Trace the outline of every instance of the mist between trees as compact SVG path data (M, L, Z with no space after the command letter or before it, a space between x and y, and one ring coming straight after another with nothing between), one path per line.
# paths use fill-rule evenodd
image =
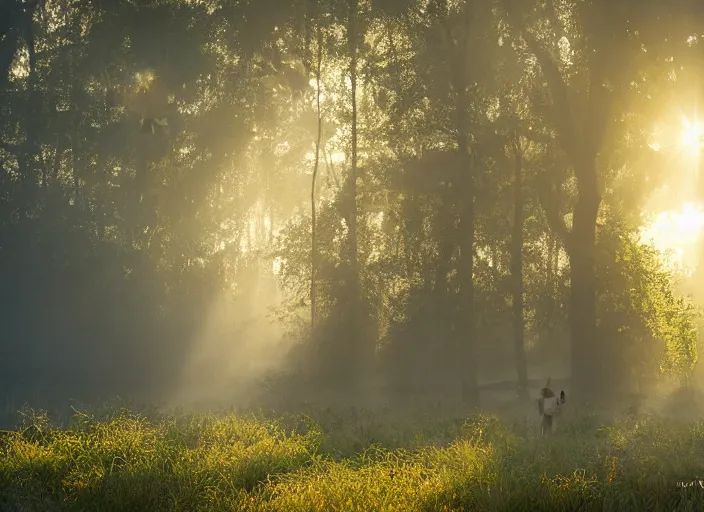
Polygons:
M699 180L702 43L702 2L683 0L486 1L420 0L177 1L4 0L0 8L0 280L2 284L0 382L5 400L98 400L118 394L159 401L254 401L267 397L340 400L427 396L478 404L483 382L509 380L522 396L547 377L565 380L571 396L593 400L648 393L663 383L696 384L702 248ZM649 215L678 210L687 202L692 213L678 267L660 249L672 226L653 231Z

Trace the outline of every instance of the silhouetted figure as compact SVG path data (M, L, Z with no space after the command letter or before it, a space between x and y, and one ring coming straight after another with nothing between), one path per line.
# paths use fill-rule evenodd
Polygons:
M166 118L145 118L140 120L140 128L142 133L153 134L151 135L160 134L168 134L168 123Z
M142 119L140 123L142 133L147 133L154 134L155 132L155 124L153 119Z
M550 383L550 379L548 379L545 387L541 391L541 396L538 402L539 410L541 417L541 435L545 437L552 434L554 416L558 414L560 405L565 403L565 395L564 390L561 391L559 399L549 387Z

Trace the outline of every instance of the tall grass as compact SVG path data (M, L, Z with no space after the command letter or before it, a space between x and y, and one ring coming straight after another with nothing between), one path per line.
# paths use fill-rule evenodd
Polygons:
M704 438L704 422L674 423L656 417L624 418L603 423L593 416L566 420L551 439L538 438L536 421L510 421L483 415L467 417L417 414L404 418L381 412L321 410L299 415L243 414L150 416L120 409L92 414L77 413L62 428L52 425L45 413L25 411L25 422L0 437L0 510L44 511L59 510L94 511L211 511L240 510L263 511L395 511L676 510L704 510Z

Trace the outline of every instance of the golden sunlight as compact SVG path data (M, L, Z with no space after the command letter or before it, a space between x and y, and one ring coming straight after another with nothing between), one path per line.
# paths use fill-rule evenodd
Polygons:
M156 76L154 72L150 70L146 70L144 71L135 73L135 83L137 91L148 91L151 87L153 83L156 79Z
M330 160L334 163L341 163L345 161L346 157L345 152L335 151L330 154Z
M686 203L680 210L673 210L662 212L655 216L650 223L646 224L641 230L641 242L646 243L651 243L662 253L667 264L688 268L696 264L697 250L704 226L704 208L699 204Z
M704 134L704 126L698 121L691 121L686 118L683 118L683 130L681 136L681 145L688 149L698 148L702 145Z

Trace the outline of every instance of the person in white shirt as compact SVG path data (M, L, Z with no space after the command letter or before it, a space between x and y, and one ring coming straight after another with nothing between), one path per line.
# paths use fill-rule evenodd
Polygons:
M559 399L550 388L550 379L548 379L545 387L541 391L541 396L538 402L539 412L542 418L541 425L541 433L544 437L552 434L553 424L553 419L559 412L560 405L565 402L565 394L563 389L560 394Z

